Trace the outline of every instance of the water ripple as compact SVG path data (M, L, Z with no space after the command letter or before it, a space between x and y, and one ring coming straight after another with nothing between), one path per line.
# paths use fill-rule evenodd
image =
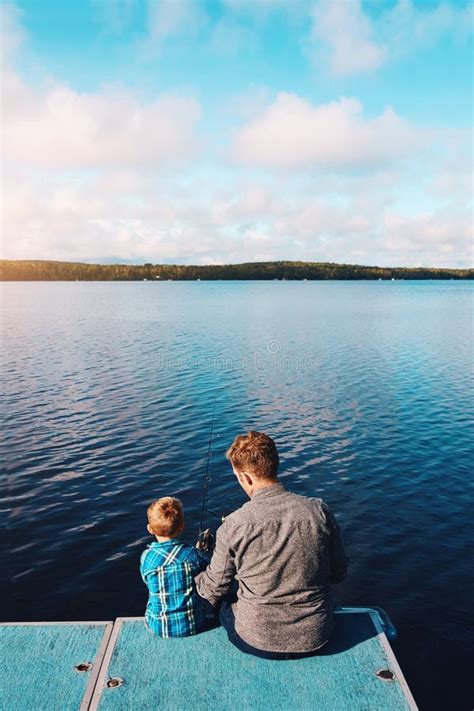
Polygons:
M199 519L202 487L213 403L216 407L210 507L214 521L245 501L224 457L235 434L252 428L270 432L280 446L282 481L295 491L325 498L339 516L349 549L352 573L338 592L339 603L386 606L401 631L399 654L412 686L422 698L430 696L422 678L432 678L433 664L441 664L444 677L471 643L468 623L472 592L468 547L473 535L471 523L473 442L472 285L465 283L221 283L189 284L4 284L2 384L4 403L0 508L6 519L6 540L0 558L8 589L2 599L3 619L103 619L143 613L146 592L137 572L139 555L148 540L144 511L152 499L167 492L182 497L187 519L186 540L194 540ZM451 702L455 681L447 685ZM429 656L427 639L435 651Z

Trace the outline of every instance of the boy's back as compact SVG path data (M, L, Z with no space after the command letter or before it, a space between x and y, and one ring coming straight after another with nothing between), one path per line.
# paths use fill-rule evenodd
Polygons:
M193 578L208 565L208 557L195 548L181 542L176 537L164 539L161 535L162 540L158 540L149 545L141 555L140 570L142 578L149 590L149 597L145 615L146 624L156 634L162 637L182 637L196 634L202 626L204 617L201 600L197 594ZM150 507L164 509L165 513L180 508L180 502L170 497L165 497Z

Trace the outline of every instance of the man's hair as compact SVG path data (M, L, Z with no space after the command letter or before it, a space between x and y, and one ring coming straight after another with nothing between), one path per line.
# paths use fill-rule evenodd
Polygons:
M279 462L279 458L275 443L272 438L265 434L255 431L251 431L246 435L238 435L226 453L226 456L237 471L248 471L258 478L265 479L276 479Z
M155 535L166 537L173 537L180 534L184 527L184 519L182 503L178 498L167 496L154 501L147 509L147 515L148 521Z

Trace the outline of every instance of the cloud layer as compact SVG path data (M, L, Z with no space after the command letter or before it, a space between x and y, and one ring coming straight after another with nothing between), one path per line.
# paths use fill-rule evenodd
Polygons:
M9 258L45 258L73 260L104 260L196 263L200 264L285 259L300 259L386 265L466 266L472 262L472 227L471 212L468 207L458 209L454 217L448 207L407 215L396 203L396 182L390 174L364 178L349 178L336 186L324 181L313 188L311 182L301 183L297 189L285 180L260 182L240 180L221 188L195 184L188 187L170 186L164 177L158 180L134 173L109 173L87 183L73 182L66 186L60 179L45 186L17 177L10 181L5 196L4 218L8 224L9 236L3 256Z
M44 73L41 82L31 86L13 60L27 39L14 8L4 8L2 104L4 161L3 165L2 254L4 258L154 262L213 263L289 259L392 265L466 266L472 264L472 235L470 137L465 129L436 128L411 122L392 106L369 112L360 98L338 96L331 100L310 99L301 93L254 85L236 95L231 83L215 102L207 104L197 89L139 93L139 87L106 86L87 93ZM333 72L341 76L375 70L394 57L393 45L363 13L360 3L319 3L311 17L323 34L313 36ZM239 17L254 12L247 2L228 0L225 12L212 24L210 16L188 0L179 9L171 2L150 4L146 37L136 46L163 49L179 32L188 38L209 30L210 47L229 42L228 28L235 30L233 51L250 27L240 31ZM421 14L409 2L400 0L392 9L398 42L410 31L425 46L445 31L458 32L460 13L444 5ZM118 31L132 14L133 0L114 0L107 23ZM259 7L257 21L262 24L274 12L286 12L286 4L276 0ZM340 39L334 39L337 25L340 29Z

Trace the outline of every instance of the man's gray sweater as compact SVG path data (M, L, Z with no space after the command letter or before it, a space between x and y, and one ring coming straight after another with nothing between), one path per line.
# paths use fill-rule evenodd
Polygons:
M215 606L228 593L234 577L238 582L237 601L233 603L236 633L247 643L261 650L283 652L306 652L318 648L328 640L332 627L333 609L330 594L330 582L340 582L346 574L347 560L338 524L322 499L305 497L287 491L279 482L256 491L249 502L227 517L217 533L215 550L208 568L196 577L197 592Z

